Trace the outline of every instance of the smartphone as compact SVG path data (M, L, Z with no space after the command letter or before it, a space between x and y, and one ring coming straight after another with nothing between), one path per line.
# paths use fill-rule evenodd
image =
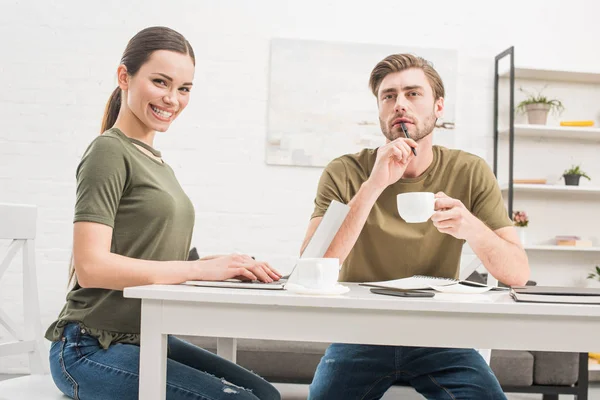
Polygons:
M402 297L434 297L435 295L433 291L404 290L396 289L375 288L371 288L370 291L376 294L388 295Z

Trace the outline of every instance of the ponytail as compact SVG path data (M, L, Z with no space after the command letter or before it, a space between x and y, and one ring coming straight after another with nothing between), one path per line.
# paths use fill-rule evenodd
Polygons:
M119 113L121 105L121 90L118 86L112 93L106 105L101 127L101 133L102 133L111 128L115 123Z

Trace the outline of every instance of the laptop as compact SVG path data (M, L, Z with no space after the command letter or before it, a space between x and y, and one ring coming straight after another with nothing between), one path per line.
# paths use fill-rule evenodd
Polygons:
M596 288L559 287L549 286L512 286L510 293L511 297L518 302L551 303L584 304L595 304L600 305L600 289Z
M522 294L550 295L561 296L600 296L600 288L569 287L545 286L512 286L511 288L515 293Z
M334 200L327 209L320 223L300 257L301 258L319 258L323 257L350 210L349 206ZM210 287L233 288L283 290L296 269L296 263L289 275L282 277L279 281L268 283L257 281L244 281L237 279L230 279L222 281L187 281L183 283L187 285Z

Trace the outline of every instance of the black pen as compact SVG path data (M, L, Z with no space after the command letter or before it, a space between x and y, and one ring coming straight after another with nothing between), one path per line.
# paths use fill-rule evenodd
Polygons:
M405 122L401 122L401 126L402 130L404 133L406 138L411 139L411 138L408 133L407 129L404 123ZM416 155L417 157L416 149L413 147L411 147L412 151L415 157Z

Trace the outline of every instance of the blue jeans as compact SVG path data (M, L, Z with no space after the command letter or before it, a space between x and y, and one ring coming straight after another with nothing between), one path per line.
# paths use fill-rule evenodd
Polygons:
M477 400L506 398L494 374L479 353L472 349L425 348L417 347L334 344L329 347L320 362L310 388L309 400L365 400L380 399L393 384L410 385L428 399L472 399Z
M50 366L53 379L58 388L66 395L74 399L89 400L105 400L109 399L130 400L138 400L140 346L125 344L114 344L105 350L100 347L99 342L76 323L66 325L61 342L53 342L50 351ZM218 400L223 399L234 400L281 399L279 392L268 382L249 371L214 354L177 338L169 336L168 341L167 379L166 397L170 400Z

